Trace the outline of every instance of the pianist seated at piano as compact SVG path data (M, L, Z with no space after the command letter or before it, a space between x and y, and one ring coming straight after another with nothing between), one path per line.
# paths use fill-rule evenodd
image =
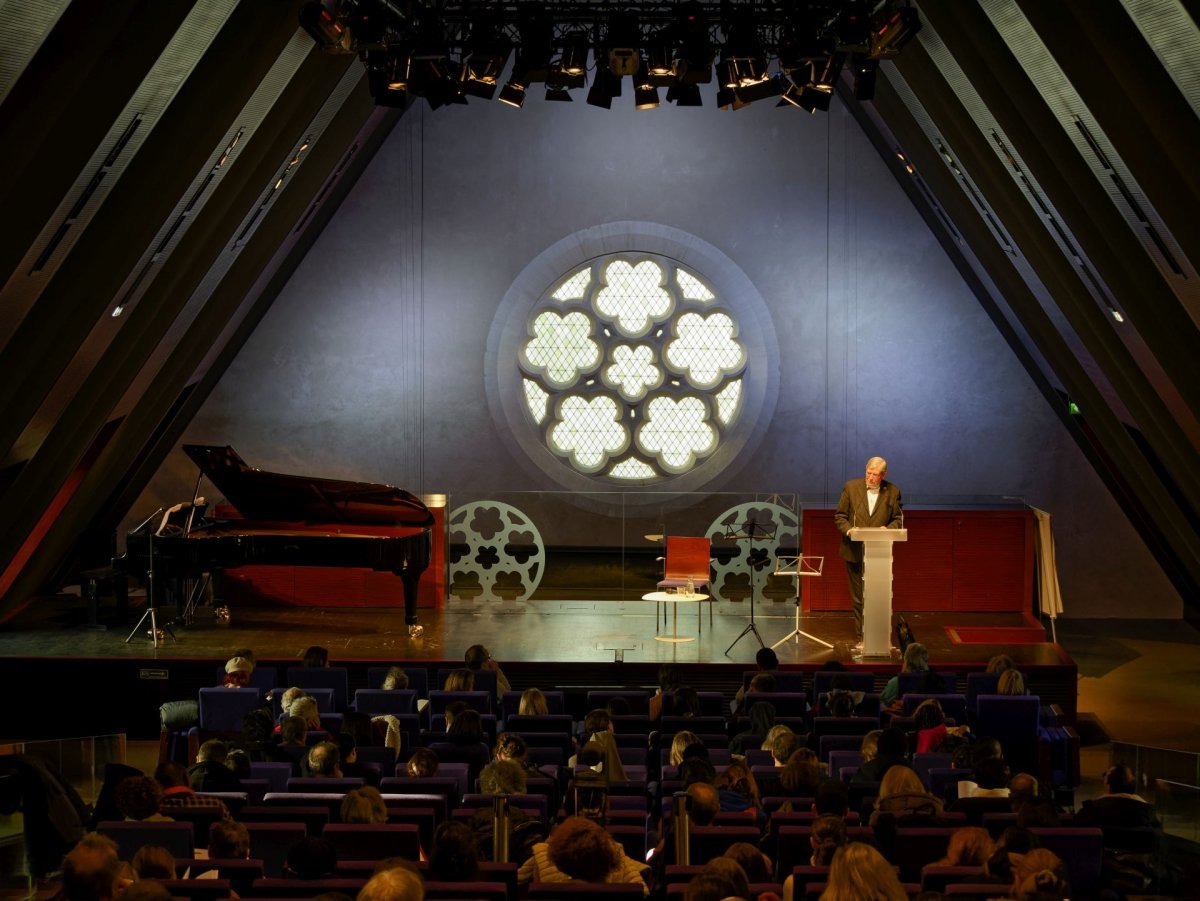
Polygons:
M177 506L160 522L157 513L127 536L127 554L113 561L115 570L140 579L153 569L158 585L212 577L214 608L222 606L220 573L244 566L273 565L362 568L392 572L400 578L404 599L404 616L410 638L424 633L417 616L418 581L431 560L433 515L416 496L389 485L266 472L252 468L229 446L184 445L183 450L225 498L221 518L200 519L204 510L198 482L193 501Z

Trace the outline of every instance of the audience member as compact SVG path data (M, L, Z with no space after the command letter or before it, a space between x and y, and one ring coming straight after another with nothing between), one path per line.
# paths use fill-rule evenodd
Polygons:
M760 672L772 672L778 669L779 663L776 652L772 648L762 647L756 653L756 665ZM745 695L749 686L738 688L734 700L731 704L731 710L736 716L745 705Z
M413 752L405 768L406 775L411 778L429 778L437 775L440 759L435 752L427 748L417 748Z
M1015 855L1012 863L1013 879L1010 896L1021 901L1049 901L1066 898L1068 890L1065 868L1060 858L1049 850L1040 848L1021 855Z
M773 868L770 858L766 855L755 845L748 842L738 842L733 844L728 848L723 856L732 860L739 865L750 883L761 883L770 882Z
M768 732L768 739L764 742L771 754L773 765L778 768L784 768L794 755L802 749L802 744L799 737L787 726L777 726L771 731L775 733L773 740Z
M1026 828L1014 826L1005 829L996 843L994 852L985 865L983 877L970 880L1010 886L1014 881L1014 861L1020 856L1040 847L1037 836Z
M307 734L308 728L304 718L300 716L288 716L283 719L279 727L280 733L279 748L307 748Z
M222 683L223 687L248 687L250 683L250 677L254 668L253 662L242 656L234 656L225 663L225 673Z
M225 860L248 859L250 850L249 833L245 825L236 821L217 821L209 827L208 856L213 859Z
M929 671L929 661L928 652L924 645L914 641L908 645L904 652L900 673L925 673ZM899 682L899 676L894 676L889 679L880 695L880 702L883 707L891 706L900 699Z
M1033 800L1039 796L1039 786L1037 778L1027 773L1018 773L1011 777L1009 788L1009 796L1014 813L1027 801Z
M907 901L907 896L891 864L871 845L856 842L848 844L837 850L831 863L826 888L820 897L822 901L899 901Z
M706 784L711 786L717 777L715 768L705 752L704 756L693 754L693 750L705 747L702 745L691 745L684 751L684 758L679 767L679 778L685 790L694 784Z
M348 714L343 724L344 730L337 735L336 742L338 750L341 775L345 778L362 778L365 784L373 785L378 783L380 776L376 769L368 766L358 758L358 738L345 727L355 728L355 723L367 719L366 731L369 735L371 729L370 722L364 714L357 714L352 717Z
M631 713L631 707L627 697L616 695L609 698L605 706L605 710L609 713L610 717L618 717L629 716Z
M424 884L420 875L416 870L401 866L393 866L378 872L370 879L358 893L356 901L424 901Z
M737 861L729 857L718 857L707 862L699 874L691 879L685 891L685 901L722 901L727 898L749 899L749 881L745 872Z
M549 714L548 701L540 689L534 687L525 690L520 698L518 710L518 714L522 716L545 716Z
M458 668L450 671L447 675L443 688L444 691L453 692L470 692L475 690L475 685L474 674L472 670L465 668Z
M818 709L817 715L845 716L853 716L855 711L864 698L864 692L854 690L852 681L849 675L844 673L838 673L831 678L830 687L824 706L825 710Z
M956 830L950 837L945 856L936 862L937 866L984 867L995 851L995 845L988 831L979 827L964 827Z
M471 828L460 821L449 820L440 824L435 831L427 878L434 881L463 882L476 881L479 877L479 849L475 835Z
M252 773L250 756L247 751L239 747L228 751L225 764L230 771L240 782L245 779L251 778Z
M898 822L918 825L912 821L920 820L922 825L941 817L943 806L941 800L927 792L915 771L905 765L895 765L888 770L881 782L875 809L870 818L870 825L876 826L889 817Z
M409 677L402 667L394 666L389 668L382 682L381 687L384 690L404 690L408 688L409 684Z
M948 727L941 704L935 699L929 698L919 704L913 714L914 727L917 733L916 753L926 753L950 750L955 740L960 739L969 732L969 727L965 724Z
M991 757L979 760L974 767L972 779L958 782L958 796L962 798L981 797L1008 798L1010 794L1009 783L1010 773L1007 765L1003 759Z
M838 850L847 844L847 830L843 819L838 816L819 816L813 821L810 836L812 852L809 865L820 867L829 867ZM783 901L794 901L794 876L788 873L783 884Z
M810 798L814 796L819 785L826 776L821 764L814 753L808 747L796 750L780 772L778 778L779 786L783 793L792 798Z
M681 730L673 736L668 759L669 765L677 767L681 764L684 758L684 753L687 748L693 745L702 743L695 733L688 730Z
M117 896L123 887L119 883L121 864L116 843L107 837L96 833L87 833L64 858L62 872L62 901L107 901Z
M989 661L985 672L991 674L999 674L1014 667L1014 662L1011 657L1005 654L1000 654L992 657Z
M311 746L305 758L305 769L309 778L342 778L342 772L340 766L340 754L338 746L332 742L324 741Z
M595 709L587 714L584 724L585 741L577 756L577 763L589 766L595 771L606 775L610 781L623 781L627 778L616 743L611 716L603 709Z
M749 728L735 736L729 743L730 752L738 754L744 754L747 747L757 747L761 745L770 729L775 725L775 708L771 703L764 701L748 698L746 702L750 705L748 710Z
M876 745L877 754L870 760L863 763L852 778L852 782L880 782L893 766L902 765L906 762L907 739L903 731L893 726L880 731Z
M173 855L164 847L157 845L147 844L138 849L131 860L131 864L134 875L138 880L147 879L177 879L177 871Z
M720 811L720 794L714 785L704 782L696 782L687 786L689 820L693 824L699 826L708 826L714 823L717 815Z
M193 790L203 792L240 792L245 790L240 780L226 765L228 751L224 741L211 739L200 745L197 755L197 762L187 769L189 785Z
M301 666L308 668L327 668L329 665L329 653L326 648L319 646L311 646L305 650L302 657Z
M388 814L386 805L378 789L371 786L364 786L349 791L344 795L340 810L340 819L341 823L382 824L387 822Z
M648 713L650 721L655 722L660 719L665 709L669 712L670 708L668 701L679 687L681 682L677 668L673 664L665 663L658 668L658 686L654 695L648 700Z
M1014 668L1009 668L1001 673L997 683L996 693L1000 695L1021 696L1026 694L1025 680L1020 671Z
M484 645L477 644L469 647L464 655L464 663L469 670L476 671L483 669L494 671L496 675L497 694L512 690L509 681L503 673L498 664Z
M1161 823L1152 805L1138 794L1136 780L1132 770L1123 765L1115 765L1105 772L1103 777L1104 795L1089 801L1085 801L1075 815L1073 822L1074 826L1119 827L1149 827L1161 831Z
M849 788L841 779L833 778L826 778L817 787L812 807L812 811L819 816L828 815L844 818L849 810Z
M203 808L219 810L223 820L231 818L227 807L221 799L207 795L199 795L189 786L187 773L182 766L169 760L158 765L155 771L154 777L164 791L160 805L160 812L169 816L173 810L181 808Z
M546 842L537 843L530 858L518 870L518 883L523 886L535 882L633 883L642 885L645 895L649 890L644 877L648 866L626 856L620 844L614 841L600 825L583 817L573 816L567 818L552 831Z
M513 760L497 760L483 768L479 777L480 790L486 794L495 794L518 795L525 794L527 788L526 771L519 763Z
M296 686L292 686L284 690L280 696L280 721L287 716L291 715L290 710L292 704L298 699L305 696L306 692L301 688Z
M1016 825L1026 828L1049 828L1061 826L1062 822L1058 809L1052 800L1048 798L1032 798L1022 803L1016 810Z
M146 776L133 776L122 780L116 787L114 800L117 809L126 821L153 821L170 820L171 818L160 813L163 791L158 782Z
M491 750L485 742L485 735L480 715L476 710L468 708L457 714L447 728L445 741L430 743L429 748L438 753L440 758L468 763L468 779L472 784L478 777L480 772L491 760Z
M875 729L864 735L860 747L860 756L861 760L860 765L874 760L878 754L878 742L883 730Z
M701 715L701 707L698 692L690 686L680 686L674 693L670 714L676 717L693 718Z
M293 701L289 711L291 716L303 719L307 730L321 730L320 712L315 697L305 695Z
M448 731L455 718L464 711L472 708L464 701L460 700L455 700L446 704L443 713L446 731Z
M289 848L284 865L284 877L308 880L332 878L337 862L336 848L327 840L319 837L307 836L298 840Z
M743 763L735 762L729 765L718 775L714 784L718 791L720 809L724 812L744 812L761 827L765 826L767 817L762 808L758 785L749 767Z

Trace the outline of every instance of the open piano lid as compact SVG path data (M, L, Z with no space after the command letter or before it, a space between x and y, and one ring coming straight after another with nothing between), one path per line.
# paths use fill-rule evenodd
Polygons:
M290 522L333 522L430 527L434 520L428 508L415 495L389 485L266 472L250 467L231 446L184 445L183 450L245 519Z

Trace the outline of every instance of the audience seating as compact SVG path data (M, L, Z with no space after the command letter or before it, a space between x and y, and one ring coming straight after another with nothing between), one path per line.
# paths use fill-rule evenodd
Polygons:
M248 821L243 819L249 835L251 856L255 859L262 861L264 877L280 877L282 873L288 850L293 844L307 834L306 823L291 820L284 822L275 821L261 822Z
M788 874L797 866L807 864L811 858L812 851L811 842L811 824L787 825L779 827L776 849L776 874ZM847 826L847 836L849 842L861 842L876 845L874 830L868 826Z
M519 691L509 691L501 693L500 701L501 713L505 720L507 729L507 721L509 717L518 715L520 702L523 692ZM565 693L561 691L543 691L549 715L560 715L565 713Z
M290 763L282 762L251 762L250 767L252 778L266 781L268 785L268 791L275 792L282 792L287 790L287 781L293 777L293 768Z
M414 824L392 824L329 823L321 835L334 846L339 859L359 858L376 860L391 856L400 856L414 861L419 858L421 842L418 827Z
M615 697L622 697L628 702L631 716L646 716L648 712L649 692L642 690L600 689L587 691L586 698L588 711L607 707L608 703ZM617 732L621 731L618 727Z
M527 898L531 901L560 901L560 899L572 899L572 901L607 901L612 898L641 899L645 893L641 884L633 883L535 883L529 884Z
M511 901L508 888L504 882L451 882L427 880L425 884L424 897L428 899L442 899L442 901L488 901Z
M1039 839L1041 846L1053 852L1062 859L1067 870L1073 896L1086 896L1094 890L1100 879L1103 855L1103 831L1095 827L1039 827L1031 830Z
M471 691L467 692L436 690L430 690L429 695L429 704L428 713L431 717L435 715L444 715L445 709L449 704L455 701L461 701L482 715L490 715L492 711L492 695L486 691Z
M394 690L368 689L359 689L355 691L353 707L356 711L373 716L385 714L397 715L416 712L416 703L417 693L414 689Z
M205 879L154 879L150 880L163 886L173 898L186 898L192 901L217 901L228 898L234 890L231 880L223 878Z
M200 740L211 737L220 737L241 733L243 716L261 706L261 692L256 688L235 688L211 687L200 689L198 695Z
M1034 696L980 695L976 699L976 722L973 730L977 735L993 737L1001 743L1005 758L1012 772L1036 773L1038 765L1038 734L1040 699Z
M250 890L250 898L279 899L310 898L326 892L339 892L355 898L367 879L330 878L315 880L307 880L287 878L264 877L254 883Z
M245 823L277 823L284 822L301 824L308 835L319 836L325 827L340 811L340 799L337 795L319 803L313 803L310 794L290 796L298 800L293 804L282 804L277 802L256 807L245 807L240 820Z
M199 859L177 858L175 862L181 878L194 879L200 874L215 870L219 879L227 880L234 891L240 895L248 891L254 880L265 876L263 861L259 859Z
M473 678L474 690L487 692L492 699L498 699L496 670L488 669L473 670ZM438 668L436 672L436 684L439 690L443 690L448 676L456 669L462 669L466 666Z
M979 695L995 695L997 689L1000 673L973 672L966 675L966 693L968 710L970 721L974 724L976 712L976 701Z
M344 713L347 709L349 697L348 686L348 668L338 666L320 667L311 667L293 666L287 668L286 675L287 686L303 688L310 695L314 689L333 689L334 712Z
M258 689L261 695L277 687L278 667L256 665L250 675L248 687ZM218 684L222 683L226 675L225 664L221 663L215 667L216 677L215 682Z
M948 827L901 827L897 828L891 837L892 845L889 858L901 867L901 881L920 881L922 868L944 857L950 837L956 829Z
M929 694L915 693L903 694L903 707L905 716L912 716L918 706L926 700L936 700L940 705L946 718L961 723L967 722L967 699L964 694L952 693Z
M292 777L287 782L286 791L290 793L334 793L343 794L351 790L362 787L366 781L360 777Z
M427 698L429 689L428 669L422 667L402 667L409 679L408 689L416 691L418 699ZM377 667L367 668L367 688L372 689L381 689L390 667Z
M121 859L129 861L140 847L147 844L159 845L165 848L176 858L192 858L195 845L193 825L188 822L156 821L105 821L97 824L96 831L116 841Z
M317 704L319 714L337 713L335 693L332 688L312 687L305 690L306 695L313 698ZM282 716L282 691L273 693L271 700L272 715L277 720Z
M897 673L899 697L902 697L907 694L920 692L922 683L927 675L923 672ZM957 672L937 670L936 674L943 679L946 693L954 693L957 685Z
M922 891L945 893L947 886L974 878L982 879L985 875L984 867L974 866L952 866L928 864L921 869L921 883Z
M1006 797L966 797L955 799L948 807L948 811L964 813L968 825L977 826L984 826L983 817L988 814L1006 814L1011 812L1011 800Z

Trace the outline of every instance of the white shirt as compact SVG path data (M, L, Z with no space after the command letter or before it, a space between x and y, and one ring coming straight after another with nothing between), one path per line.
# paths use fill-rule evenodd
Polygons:
M867 488L868 515L872 515L879 499L880 492L879 488Z

